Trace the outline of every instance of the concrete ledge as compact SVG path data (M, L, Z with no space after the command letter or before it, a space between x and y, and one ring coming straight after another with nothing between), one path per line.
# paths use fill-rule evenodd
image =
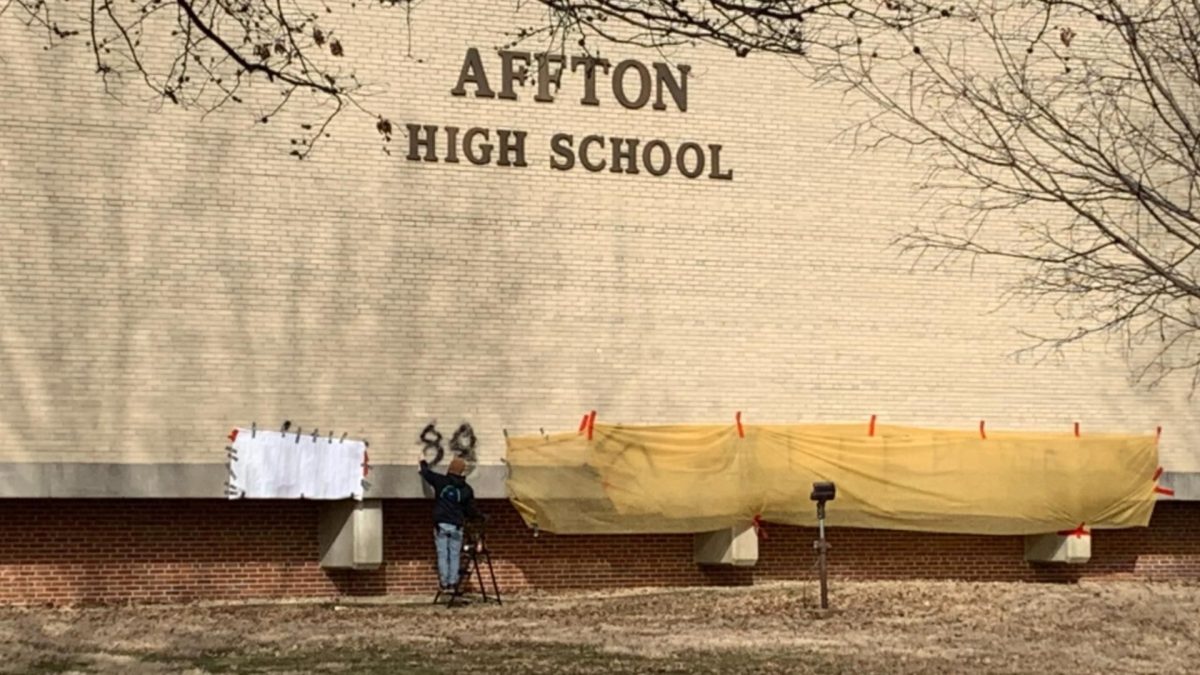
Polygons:
M746 567L756 565L759 556L758 535L752 524L744 523L719 531L694 534L693 559L697 564L741 566Z
M389 498L413 498L432 497L432 493L422 480L415 465L375 465L367 479L369 485L363 497L372 499ZM507 477L507 467L503 465L480 465L475 467L467 477L468 482L472 487L478 499L508 498L505 484Z
M135 464L61 462L57 463L0 463L0 498L226 498L224 485L228 476L226 464L139 463ZM401 465L382 465L374 467L368 479L369 487L364 496L371 499L392 498L422 498L428 496L415 466ZM478 498L507 498L505 487L507 467L500 465L476 466L468 478Z
M1159 486L1171 489L1175 491L1174 499L1182 501L1200 501L1200 472L1168 472L1163 473L1159 481Z
M1090 534L1050 534L1026 536L1024 540L1024 557L1025 561L1076 564L1082 564L1090 561L1092 549L1092 539Z
M159 464L65 463L0 463L0 498L15 498L224 498L224 484L228 476L225 464Z
M319 526L320 564L323 569L377 569L383 562L383 510L381 500L365 499L361 501L348 500L322 501L319 507Z

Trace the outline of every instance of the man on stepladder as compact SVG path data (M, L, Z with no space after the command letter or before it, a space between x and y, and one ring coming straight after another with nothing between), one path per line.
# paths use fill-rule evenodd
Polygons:
M463 477L467 464L461 457L454 457L450 463L445 476L433 471L426 460L420 461L420 475L433 488L435 499L433 514L435 529L434 533L441 591L456 591L459 582L460 562L463 540L463 526L467 519L481 519L482 515L474 507L474 492Z

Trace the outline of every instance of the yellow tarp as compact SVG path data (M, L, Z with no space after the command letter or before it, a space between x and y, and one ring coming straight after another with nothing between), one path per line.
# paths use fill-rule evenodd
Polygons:
M509 497L529 526L556 533L656 533L713 531L752 520L807 526L815 525L815 508L809 497L813 481L834 481L838 497L828 508L827 524L832 526L1007 535L1048 533L1077 527L1116 528L1148 525L1153 507L1157 450L1154 436L988 432L985 441L979 433L882 426L870 437L864 425L745 425L743 439L733 425L616 426L596 424L591 442L583 432L508 439Z

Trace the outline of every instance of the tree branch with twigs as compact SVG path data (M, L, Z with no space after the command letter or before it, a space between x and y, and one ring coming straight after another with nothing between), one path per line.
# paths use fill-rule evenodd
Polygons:
M257 123L266 124L303 97L310 120L300 123L292 143L291 155L300 159L308 158L319 141L327 137L330 124L344 111L352 108L376 117L380 133L390 132L390 121L369 111L361 101L362 84L345 62L346 50L334 25L334 10L323 2L302 0L137 0L125 4L110 0L88 0L85 15L64 0L9 0L0 7L0 15L13 14L29 27L45 32L48 48L71 39L85 39L106 92L117 98L126 91L116 85L131 77L141 81L161 105L174 105L207 115L231 105L246 103L247 87L264 84L273 89L276 101L258 102ZM384 5L405 4L408 0L380 0Z
M557 17L549 25L595 40L657 48L687 43L717 45L743 56L757 52L804 58L815 82L840 85L851 95L870 102L873 113L847 134L866 150L898 146L921 158L928 169L921 186L943 207L933 223L899 235L894 243L922 264L937 266L993 258L1007 260L1021 271L1008 296L1052 306L1065 328L1046 334L1032 334L1031 352L1046 355L1088 338L1116 339L1129 357L1137 378L1152 384L1182 370L1200 385L1200 221L1195 202L1200 191L1200 3L1195 0L990 0L962 3L761 2L749 0L543 0Z

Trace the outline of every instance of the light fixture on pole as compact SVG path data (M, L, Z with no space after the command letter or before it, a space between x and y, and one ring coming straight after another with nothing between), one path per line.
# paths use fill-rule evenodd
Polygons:
M827 501L834 501L836 494L836 485L832 482L814 482L812 491L809 498L817 504L818 533L820 537L814 543L814 547L818 552L818 558L820 582L820 609L828 609L827 558L827 553L829 546L825 538L825 506Z

